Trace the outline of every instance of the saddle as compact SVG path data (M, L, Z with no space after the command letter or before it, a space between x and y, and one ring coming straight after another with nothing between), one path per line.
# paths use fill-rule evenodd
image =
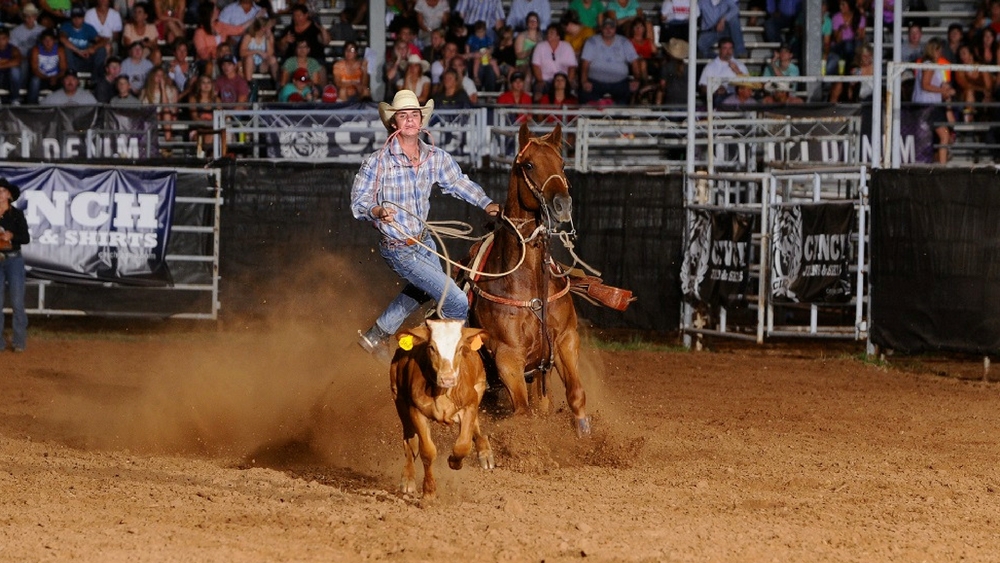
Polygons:
M555 271L568 273L570 285L569 291L596 306L604 306L619 311L625 311L630 303L637 299L630 290L619 288L605 284L600 277L588 275L581 269L567 267L561 264L556 264L552 267ZM484 239L475 243L470 250L468 257L461 262L477 272L488 256L492 248L494 233L489 233ZM471 304L473 297L472 285L480 278L479 274L472 274L459 270L456 274L456 280L466 293Z

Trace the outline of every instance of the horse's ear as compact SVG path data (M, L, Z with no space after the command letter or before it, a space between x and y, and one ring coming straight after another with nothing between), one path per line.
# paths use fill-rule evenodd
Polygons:
M518 136L519 150L523 149L527 144L529 140L530 132L526 122L522 122L519 131Z
M552 132L548 135L550 142L559 147L561 147L562 141L561 134L562 136L561 124L556 124L556 125Z

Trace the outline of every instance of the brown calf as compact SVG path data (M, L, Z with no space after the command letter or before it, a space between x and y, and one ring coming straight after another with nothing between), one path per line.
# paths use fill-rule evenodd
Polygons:
M398 334L399 344L390 368L390 385L396 408L402 424L406 459L400 489L405 493L417 493L414 463L418 453L424 465L423 497L429 499L435 498L436 486L432 466L437 454L430 432L430 420L445 424L460 423L460 431L448 461L450 467L456 470L462 467L463 460L470 452L474 440L481 467L492 470L495 465L489 439L482 433L478 419L478 409L486 387L485 371L478 350L487 335L482 329L464 328L461 320L428 320L426 324Z

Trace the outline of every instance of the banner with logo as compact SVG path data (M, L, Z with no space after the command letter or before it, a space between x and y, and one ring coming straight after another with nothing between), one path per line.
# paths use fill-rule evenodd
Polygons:
M823 123L794 121L787 125L789 135L802 139L795 142L767 147L776 143L764 143L764 153L774 152L774 160L789 162L820 162L828 164L855 164L852 144L836 138L850 132L847 122L828 121ZM779 108L767 108L761 112L764 117L784 116L799 119L860 116L860 163L870 163L872 158L872 144L881 141L881 132L872 133L871 103L857 104L836 104L825 106L789 104ZM900 126L900 156L902 164L933 162L933 146L935 138L930 117L933 108L919 106L901 107L899 120ZM778 132L783 133L786 124L777 125Z
M351 105L346 107L328 104L308 104L298 103L293 105L268 105L268 111L257 116L259 128L275 130L265 134L267 157L288 160L336 160L357 162L382 147L389 135L375 107ZM472 123L473 117L469 114L437 112L426 126L432 133L434 145L444 150L457 160L470 160L476 143L469 141L469 132L461 130ZM322 110L313 112L303 111L311 107ZM329 109L340 109L334 116Z
M172 221L176 176L174 171L106 170L65 167L24 168L0 166L0 174L21 189L21 196L14 204L25 213L32 241L21 249L33 277L73 282L109 282L133 285L170 285L172 281L165 260L169 232Z
M849 261L853 254L851 239L856 221L856 213L853 203L825 203L788 206L777 206L773 208L771 278L771 293L776 300L806 303L831 303L848 301L852 295L851 277L849 271Z
M139 106L128 108L117 108L93 106L38 107L0 107L0 159L23 158L42 160L54 160L80 158L117 158L133 160L158 156L157 127L157 115L155 106Z
M686 299L715 306L722 305L729 307L745 304L749 281L749 254L752 234L757 222L756 215L730 211L689 209L687 216L687 246L680 273L682 293Z

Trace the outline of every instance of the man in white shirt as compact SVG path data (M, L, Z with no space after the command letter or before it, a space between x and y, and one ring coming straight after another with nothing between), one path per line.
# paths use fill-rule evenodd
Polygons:
M732 39L724 38L719 40L718 47L718 56L707 64L703 70L699 82L699 88L703 96L708 96L707 87L709 77L729 78L739 76L744 76L749 74L747 67L741 62L734 58L734 44ZM720 102L735 91L734 85L729 83L717 83L716 90L711 93L716 103Z
M424 45L430 41L431 32L446 25L450 12L449 2L446 0L418 0L414 8L419 27L418 33L418 37Z
M690 18L691 0L664 0L661 9L661 18L664 25L660 34L660 42L665 44L672 38L684 40L688 40L688 23Z
M13 28L10 33L10 40L12 44L18 48L22 55L22 75L26 80L30 73L30 53L32 48L35 47L41 34L46 28L36 22L40 13L34 4L29 4L24 5L21 11L23 23Z
M36 45L42 33L46 28L37 22L40 11L34 4L28 3L21 8L22 23L10 30L10 41L21 53L20 71L21 83L25 87L29 84L31 76L31 51Z
M95 28L100 36L108 39L108 43L106 46L108 58L115 54L116 47L120 42L121 35L123 30L123 22L120 13L116 10L110 7L110 0L97 0L95 7L87 10L83 21Z

